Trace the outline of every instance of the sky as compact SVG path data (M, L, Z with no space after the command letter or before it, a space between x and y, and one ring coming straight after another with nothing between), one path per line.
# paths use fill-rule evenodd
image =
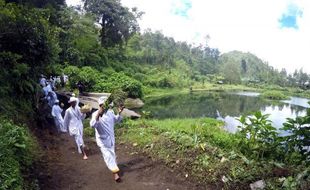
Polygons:
M223 53L235 50L246 52L251 52L275 68L280 69L285 68L288 72L292 72L296 69L301 69L310 74L310 0L121 0L122 4L130 8L136 7L145 13L139 23L142 31L148 28L161 31L167 36L173 37L178 41L185 41L198 45L208 43L209 47L218 48ZM67 5L75 5L79 3L79 0L67 0Z

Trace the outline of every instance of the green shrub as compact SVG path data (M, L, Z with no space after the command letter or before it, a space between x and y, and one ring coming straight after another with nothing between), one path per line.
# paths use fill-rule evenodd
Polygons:
M78 75L80 71L80 69L76 66L69 66L64 69L64 74L68 75L69 79L69 84L71 89L77 88L76 87L76 83L77 83L79 79L78 80Z
M303 117L297 117L294 119L288 118L286 123L285 123L283 128L281 130L288 132L289 132L288 135L284 136L282 141L286 143L286 151L291 155L297 151L302 155L302 157L298 159L295 155L294 160L297 161L301 161L305 160L309 161L310 160L310 153L307 147L309 147L310 143L310 126L309 128L310 120L310 109L307 109L307 115ZM310 164L309 162L307 163Z
M281 100L286 99L289 97L287 96L281 92L279 91L266 91L264 92L260 95L264 98L266 98L274 100Z
M105 91L106 92L112 92L116 90L120 90L120 89L128 94L128 97L135 98L140 98L143 96L142 85L141 83L136 80L125 75L125 74L121 72L119 73L113 73L104 80L102 78L94 87L95 90L101 92Z
M134 75L133 73L133 78L134 78L139 81L141 81L145 80L147 76L145 74L139 73L135 73Z
M23 189L27 188L24 182L23 178L23 174L27 169L32 164L34 159L34 155L35 145L30 134L25 127L19 126L14 124L10 121L1 118L0 127L0 180L0 189Z
M174 80L172 76L166 75L160 76L156 75L152 77L145 82L145 84L151 86L151 87L162 88L172 88L177 86L175 81Z
M255 112L253 116L242 116L239 120L242 125L237 127L240 129L239 134L242 138L242 141L240 142L241 152L254 158L265 157L273 155L278 145L277 140L278 132L277 134L276 128L273 127L270 120L268 120L269 114L264 115L259 111Z
M95 129L90 126L90 119L86 119L83 121L84 131L83 129L84 136L89 137L95 137Z
M64 69L64 73L69 76L69 78L70 88L73 89L77 88L76 84L80 81L85 85L86 91L90 91L94 89L94 87L98 81L99 81L101 76L99 71L91 67L87 66L80 68L79 68L75 66L69 66Z

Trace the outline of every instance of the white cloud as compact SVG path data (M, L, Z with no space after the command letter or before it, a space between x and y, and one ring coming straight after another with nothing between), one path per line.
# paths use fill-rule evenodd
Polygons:
M173 14L176 5L181 6L182 0L120 0L124 5L130 7L136 7L145 13L139 22L142 29L150 28L154 30L161 30L165 35L174 37L177 40L199 43L204 43L206 34L210 36L209 46L218 48L222 52L226 52L236 50L253 53L276 68L280 69L285 67L290 73L296 69L303 68L306 72L310 73L310 9L310 1L306 0L218 0L191 0L192 7L187 13L187 17ZM287 28L280 28L279 20L290 4L294 4L301 8L303 15L297 18L298 30ZM67 0L67 3L72 2L78 2L78 0Z
M204 43L204 37L208 34L212 37L209 42L210 46L219 48L223 52L227 52L233 50L237 50L254 53L274 67L279 69L284 68L293 73L294 69L302 68L310 74L310 57L308 51L310 51L310 2L306 0L293 1L277 0L272 1L268 0L216 0L191 0L192 6L188 13L188 19L174 15L170 12L171 6L175 0L122 0L123 4L130 7L135 6L146 13L140 22L143 29L148 28L156 30L162 30L164 34L175 37L178 40L185 40L189 42ZM278 21L282 14L286 11L287 7L291 3L295 4L303 10L303 16L297 20L299 28L298 30L292 29L281 29ZM197 39L197 34L201 35Z

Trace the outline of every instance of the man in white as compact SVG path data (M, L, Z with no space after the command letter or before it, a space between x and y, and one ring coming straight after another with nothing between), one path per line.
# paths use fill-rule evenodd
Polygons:
M61 114L63 110L59 105L59 100L57 100L59 99L55 100L55 103L52 108L52 113L51 113L54 119L55 124L57 128L58 132L67 132L66 128L64 126L64 120Z
M41 74L40 83L41 86L44 87L46 86L46 79L43 74Z
M48 94L51 90L52 91L53 91L50 84L46 83L46 84L43 88L43 90L46 100L48 96Z
M77 104L78 108L79 106L79 101L78 96L77 98L75 93L71 93L73 94L71 96L76 98Z
M90 122L90 126L94 128L95 128L95 133L97 145L99 146L103 156L105 162L107 166L112 172L114 176L114 180L117 182L121 181L119 174L118 176L119 169L117 165L115 151L115 142L114 127L115 123L120 122L122 118L118 113L116 116L112 109L107 108L109 107L104 108L104 103L106 100L105 96L98 99L99 106L99 110L98 110L92 114L92 118ZM119 113L121 113L123 109L123 107L119 107L118 109Z
M66 110L64 120L64 125L66 129L68 129L70 136L74 136L76 144L78 148L78 152L83 154L83 159L85 160L89 159L88 158L84 149L83 132L83 125L82 120L86 117L84 116L86 115L81 113L79 108L77 105L77 100L75 97L71 97L69 101L69 102L71 106Z

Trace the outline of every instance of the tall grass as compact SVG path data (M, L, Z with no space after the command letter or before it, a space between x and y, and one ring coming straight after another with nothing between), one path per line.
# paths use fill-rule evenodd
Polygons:
M214 119L208 118L200 118L198 119L167 119L163 120L149 119L143 119L135 121L129 120L125 121L117 130L116 135L118 142L125 142L133 144L139 150L147 153L155 159L163 160L169 167L176 168L184 175L190 176L199 182L216 185L220 189L249 189L249 184L261 179L265 179L268 189L278 189L287 183L288 186L296 181L290 179L296 179L301 171L305 171L306 166L302 164L297 165L284 163L279 163L279 161L271 159L257 159L251 155L251 150L245 153L244 146L240 146L244 141L244 137L240 134L230 134L223 129L223 123ZM283 172L282 177L282 181L279 182L279 177L277 171ZM307 180L304 180L307 186ZM300 184L299 187L304 187Z

